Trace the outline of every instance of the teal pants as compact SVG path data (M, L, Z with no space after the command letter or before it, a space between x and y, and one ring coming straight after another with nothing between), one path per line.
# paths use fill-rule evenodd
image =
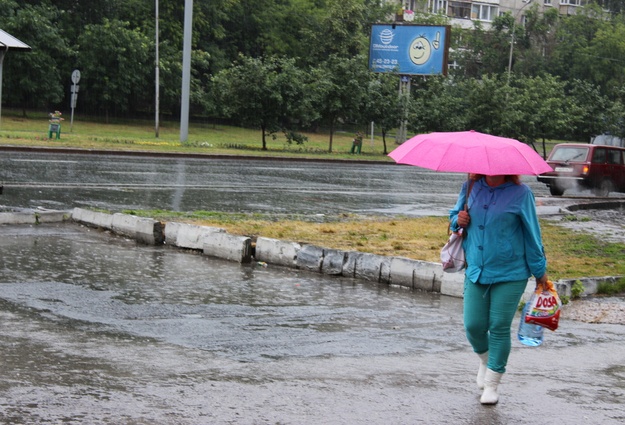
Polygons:
M495 372L504 373L511 348L511 325L522 295L527 285L527 280L486 284L473 283L465 277L464 290L464 324L467 338L476 353L480 354L489 351L487 367Z

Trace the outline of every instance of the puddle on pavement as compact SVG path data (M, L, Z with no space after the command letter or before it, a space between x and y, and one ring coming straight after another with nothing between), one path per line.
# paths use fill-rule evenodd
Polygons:
M425 351L435 352L449 349L450 341L459 348L465 346L461 320L461 301L453 298L366 283L352 279L333 277L278 267L260 267L254 264L245 265L209 258L192 252L169 247L138 246L134 241L73 224L5 227L0 245L3 255L0 274L1 298L14 304L31 308L52 319L69 319L137 336L153 338L182 346L198 348L244 361L258 361L292 356L367 355ZM451 336L447 330L451 322L456 331Z

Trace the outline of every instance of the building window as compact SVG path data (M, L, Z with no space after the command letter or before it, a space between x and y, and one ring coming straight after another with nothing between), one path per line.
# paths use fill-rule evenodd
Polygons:
M429 6L428 8L431 13L438 13L442 14L447 15L448 11L447 12L448 6L448 1L446 0L429 0Z
M408 0L404 1L404 9L406 10L410 10L415 11L417 8L416 0Z
M498 16L499 10L497 6L475 3L472 5L471 20L491 21Z
M552 2L551 0L544 0L543 3L546 6L551 6Z
M471 15L471 3L462 2L454 1L449 1L449 16L453 18L458 18L469 19Z
M560 0L560 5L565 5L580 6L584 4L584 3L586 3L581 0Z
M451 70L457 70L461 69L461 67L456 60L455 60L448 62L448 69Z

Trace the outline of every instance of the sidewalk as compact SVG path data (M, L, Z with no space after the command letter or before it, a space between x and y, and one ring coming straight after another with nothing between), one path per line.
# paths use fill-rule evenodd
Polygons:
M465 339L462 327L462 304L459 298L410 291L313 273L215 260L169 248L137 245L134 241L76 225L54 224L1 226L0 311L0 423L134 424L147 423L152 425L257 424L313 425L324 424L427 424L496 425L525 424L537 415L545 423L621 425L625 416L625 353L622 349L625 326L572 321L565 313L556 332L546 332L542 347L524 347L514 338L518 317L513 324L513 348L497 406L482 406L474 382L478 361Z

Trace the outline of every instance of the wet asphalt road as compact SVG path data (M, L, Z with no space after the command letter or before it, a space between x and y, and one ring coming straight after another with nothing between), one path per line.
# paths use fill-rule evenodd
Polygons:
M481 407L473 379L478 363L463 335L461 299L279 268L225 262L168 247L137 246L136 242L73 224L33 226L0 226L0 423L19 424L515 424L536 422L576 424L619 424L625 422L625 381L624 326L587 324L563 318L557 333L548 332L543 347L529 348L514 340L508 371L501 386L501 402L495 407ZM224 199L238 187L245 191L246 179L234 173L226 177L217 172L210 181L225 180L204 185L195 192L167 183L127 186L102 180L100 168L81 164L49 174L27 174L10 162L2 178L10 174L9 195L0 197L4 204L23 208L36 207L106 205L120 208L160 198L183 206L208 204L206 200ZM396 169L409 170L405 181L412 182L422 174L405 167L383 166L370 186L355 184L351 176L357 167L349 164L336 194L324 199L323 188L337 185L316 181L312 203L302 206L303 197L289 203L286 194L295 193L303 181L336 180L317 164L304 180L292 179L298 168L260 162L254 176L266 170L280 181L279 189L268 183L245 192L256 199L243 196L241 210L265 204L290 211L289 204L302 213L335 213L349 207L349 195L366 191L389 191L388 179ZM444 192L435 197L436 189L419 186L379 203L364 195L358 211L408 211L415 214L448 207ZM410 205L424 193L430 193L431 204ZM12 188L31 188L31 195L12 196ZM135 169L130 159L112 175ZM16 163L41 164L42 160L20 157ZM51 160L54 168L73 158ZM80 181L95 187L84 193ZM196 179L184 171L186 182ZM228 188L227 179L239 182ZM272 202L261 201L264 192ZM217 169L233 168L214 164Z
M165 209L177 211L207 210L212 211L283 214L334 215L345 213L361 214L446 215L455 202L465 174L437 173L419 168L392 164L336 162L286 161L247 159L231 159L151 157L23 152L6 151L0 154L0 182L4 183L4 193L0 198L0 204L6 207L33 208L39 207L62 210L77 207L96 207L116 212L129 209ZM548 190L532 176L525 179L538 197L546 195Z

